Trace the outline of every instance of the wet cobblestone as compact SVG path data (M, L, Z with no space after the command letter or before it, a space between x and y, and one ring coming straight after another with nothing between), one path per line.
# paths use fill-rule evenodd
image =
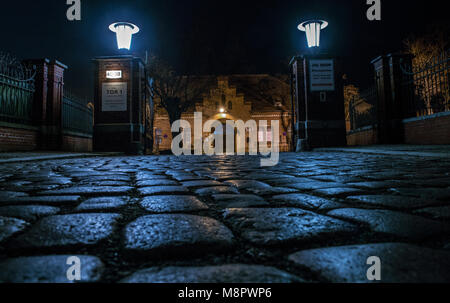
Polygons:
M105 157L81 159L64 159L0 165L0 281L64 282L67 256L81 256L85 282L330 282L365 282L366 258L378 254L383 263L382 282L450 282L448 259L450 236L450 176L450 159L340 153L281 154L279 166L260 168L258 157L155 156Z

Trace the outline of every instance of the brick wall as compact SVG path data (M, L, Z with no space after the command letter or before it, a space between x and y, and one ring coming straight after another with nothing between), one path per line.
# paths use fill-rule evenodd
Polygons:
M397 143L424 145L439 145L450 144L450 112L439 113L439 114L403 120L404 132L404 137L403 142L399 142ZM355 130L347 133L347 142L349 146L366 145L378 144L378 134L377 130L369 127L358 130Z
M405 130L405 143L410 144L450 144L450 112L442 113L430 116L417 118L413 119L404 120Z
M371 127L367 127L359 130L357 130L347 133L347 145L350 146L356 146L373 145L378 143L378 139L377 138L378 134L377 130Z
M4 127L0 127L0 151L29 151L33 150L37 148L38 138L38 132L34 130L21 129Z
M171 128L169 120L169 117L166 115L157 115L154 120L154 135L155 141L154 139L155 148L156 148L160 151L167 151L171 149L172 136L171 132ZM158 134L157 135L156 130L158 130ZM155 146L158 145L158 147Z
M93 142L92 138L86 138L73 136L63 135L62 140L62 150L64 151L79 152L92 152L93 150Z

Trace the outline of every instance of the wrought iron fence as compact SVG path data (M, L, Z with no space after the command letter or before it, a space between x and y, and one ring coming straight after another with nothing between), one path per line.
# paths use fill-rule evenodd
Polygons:
M350 126L351 130L355 130L361 128L375 125L377 122L377 108L378 98L376 86L372 86L367 89L362 91L359 95L354 97L350 102L349 106Z
M29 125L33 124L32 114L33 114L33 100L35 85L34 87L35 70L28 68L16 59L13 57L7 54L0 53L0 121L12 123L25 124Z
M450 104L449 59L450 51L446 51L440 55L433 58L424 66L405 67L401 65L402 70L405 79L402 84L402 95L404 107L405 118L424 116L446 111L450 111Z
M84 99L78 97L69 91L70 90L64 89L64 95L62 105L62 125L63 131L67 132L71 132L83 135L91 136L93 133L93 114L92 109L87 106L88 102Z

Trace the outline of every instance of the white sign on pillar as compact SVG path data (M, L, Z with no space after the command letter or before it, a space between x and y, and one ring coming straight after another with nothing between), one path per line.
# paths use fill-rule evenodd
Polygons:
M335 91L334 66L334 59L314 59L309 61L310 85L310 91Z
M127 82L118 82L116 83L103 83L102 88L102 108L101 108L103 112L116 112L127 111Z

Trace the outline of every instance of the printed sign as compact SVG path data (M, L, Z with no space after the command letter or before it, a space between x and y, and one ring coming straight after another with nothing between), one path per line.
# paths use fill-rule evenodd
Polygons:
M103 83L102 88L102 112L114 112L127 111L127 82L119 82L117 83Z
M110 71L106 71L106 78L109 79L121 79L122 77L122 71L120 70L108 70Z
M335 91L334 70L334 61L331 59L325 59L323 60L309 60L310 82L310 91Z

